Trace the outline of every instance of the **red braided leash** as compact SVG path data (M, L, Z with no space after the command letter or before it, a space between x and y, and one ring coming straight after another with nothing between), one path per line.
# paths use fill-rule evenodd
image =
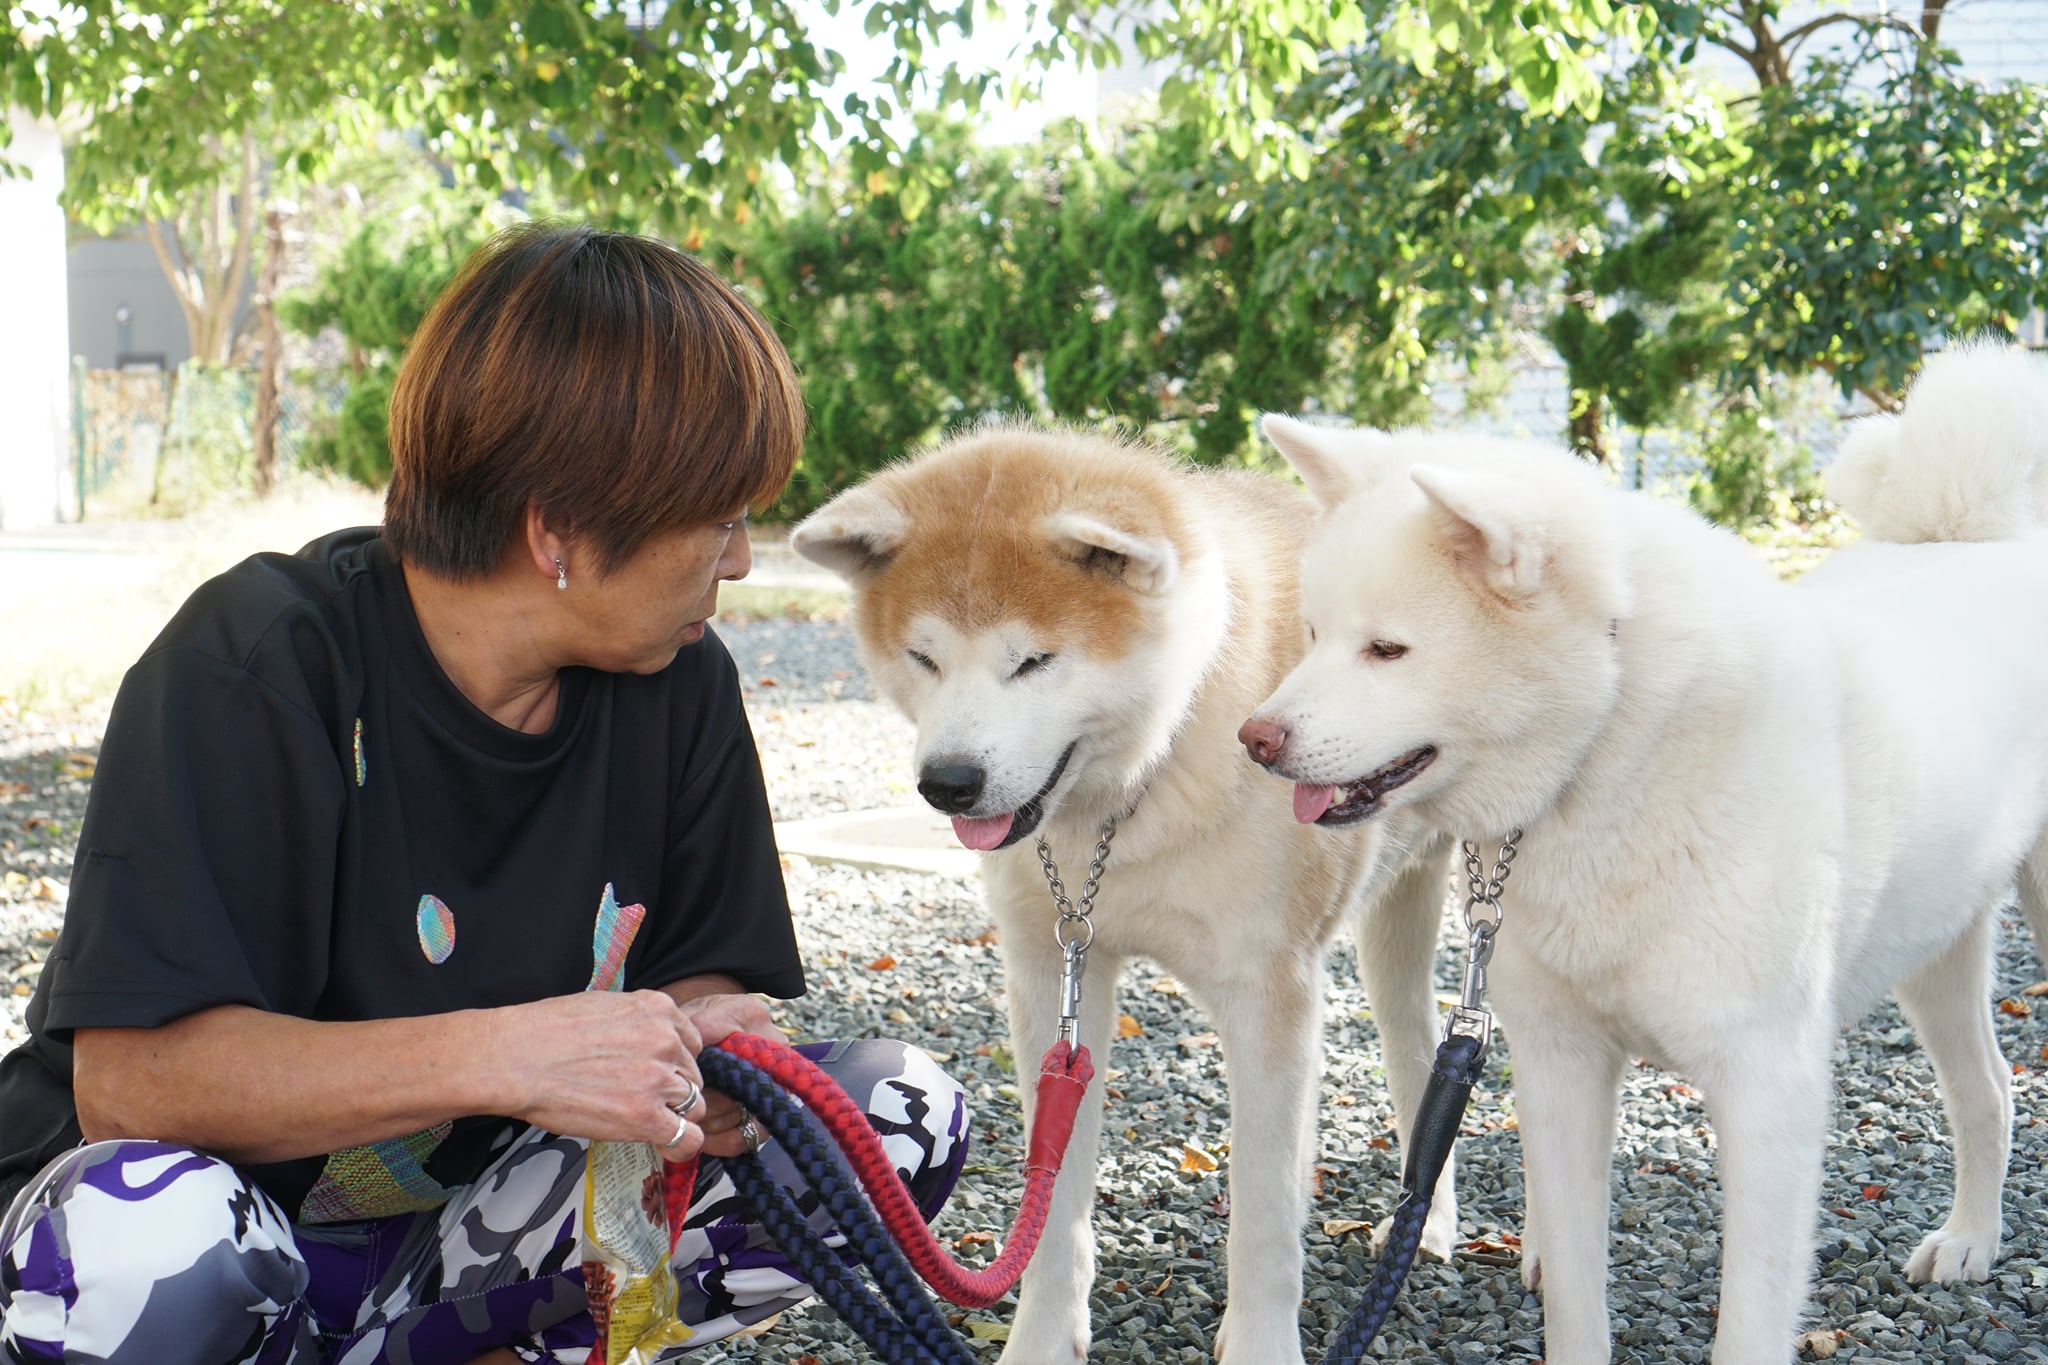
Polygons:
M839 1144L882 1221L920 1276L943 1298L965 1307L986 1307L1013 1287L1036 1247L1047 1220L1053 1185L1073 1129L1080 1100L1093 1073L1087 1050L1057 1041L1042 1061L1025 1171L1025 1191L1016 1219L997 1260L981 1270L968 1270L953 1259L932 1233L862 1110L823 1070L788 1046L753 1035L733 1034L718 1046L763 1069L818 1117Z

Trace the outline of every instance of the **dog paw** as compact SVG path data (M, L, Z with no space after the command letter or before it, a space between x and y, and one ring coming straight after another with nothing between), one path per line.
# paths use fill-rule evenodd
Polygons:
M1433 1204L1424 1226L1418 1254L1443 1262L1450 1261L1458 1239L1458 1218L1456 1204L1439 1201ZM1381 1219L1371 1232L1371 1244L1376 1257L1383 1256L1392 1231L1392 1218Z
M1085 1365L1090 1343L1090 1330L1087 1322L1064 1322L1021 1311L1011 1324L1011 1333L996 1365Z
M1456 1203L1439 1198L1433 1205L1426 1221L1420 1249L1421 1253L1440 1261L1449 1262L1458 1239L1458 1213Z
M1292 1317L1238 1313L1226 1306L1214 1343L1217 1365L1304 1365L1298 1321Z
M1905 1267L1906 1278L1913 1283L1969 1281L1981 1281L1989 1278L2000 1246L1997 1231L1973 1232L1946 1224L1942 1228L1927 1236L1908 1260Z

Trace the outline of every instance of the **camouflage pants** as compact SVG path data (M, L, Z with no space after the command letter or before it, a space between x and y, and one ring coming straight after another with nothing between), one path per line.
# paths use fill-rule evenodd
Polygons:
M520 1126L485 1172L444 1207L351 1225L292 1225L275 1202L226 1162L172 1144L128 1140L82 1145L38 1174L0 1221L0 1357L13 1362L138 1365L459 1365L505 1345L526 1361L583 1365L594 1337L577 1256L586 1143ZM691 1341L660 1356L669 1362L794 1305L810 1293L766 1239L717 1158L705 1158L673 1263ZM959 1086L923 1053L897 1042L865 1041L804 1047L867 1111L929 1219L949 1195L965 1159L968 1118ZM832 1234L818 1203L771 1141L760 1154L821 1230Z

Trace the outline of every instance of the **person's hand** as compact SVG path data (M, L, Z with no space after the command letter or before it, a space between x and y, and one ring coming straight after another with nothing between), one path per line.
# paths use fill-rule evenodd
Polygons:
M700 1015L723 1036L739 1027L732 1005L719 1010L686 1008L662 991L587 992L508 1007L494 1013L493 1061L505 1069L497 1084L514 1102L501 1111L553 1133L588 1139L650 1142L670 1161L686 1161L703 1147L707 1100L700 1097L681 1116L673 1107L702 1090L696 1055L705 1044L693 1015ZM767 1008L752 1000L765 1024Z
M687 1000L682 1007L698 1030L704 1046L713 1046L732 1033L748 1033L780 1042L786 1041L785 1033L773 1024L767 1005L756 996L741 994L712 994ZM700 1122L704 1136L701 1150L708 1155L733 1157L751 1150L744 1127L750 1115L735 1099L717 1090L707 1092L708 1109ZM756 1120L754 1131L757 1143L765 1134Z

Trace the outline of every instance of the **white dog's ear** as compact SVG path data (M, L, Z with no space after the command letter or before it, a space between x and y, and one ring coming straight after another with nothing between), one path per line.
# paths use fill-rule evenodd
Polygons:
M1308 491L1325 511L1343 503L1358 488L1348 462L1336 451L1339 443L1330 439L1331 431L1278 413L1268 413L1261 420L1263 432L1302 479Z
M1427 497L1429 510L1445 540L1468 571L1493 593L1511 602L1524 601L1538 590L1549 567L1549 548L1542 538L1516 516L1511 492L1467 472L1423 465L1411 469L1411 478Z
M1118 528L1083 512L1057 512L1043 524L1060 553L1087 566L1102 568L1139 593L1152 596L1163 595L1178 577L1179 559L1177 548L1167 538L1137 535Z
M885 567L906 539L907 521L901 509L875 487L864 484L842 493L802 521L791 533L790 544L802 556L835 572L857 587L862 585Z

